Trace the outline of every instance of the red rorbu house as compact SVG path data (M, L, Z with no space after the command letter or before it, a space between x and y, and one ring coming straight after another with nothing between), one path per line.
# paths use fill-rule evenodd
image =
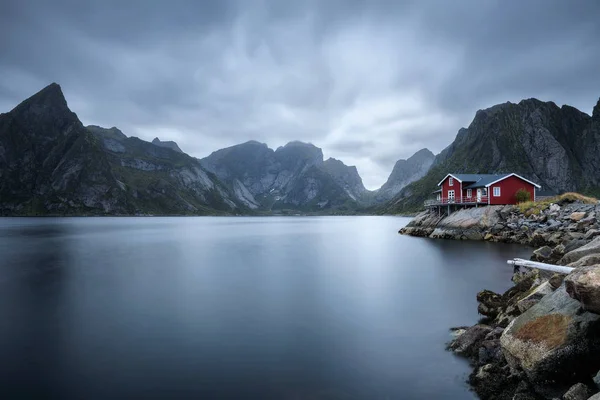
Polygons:
M435 207L448 206L448 211L450 211L450 205L462 207L488 205L504 205L517 204L517 200L516 195L519 190L524 190L530 193L530 199L535 201L537 189L541 189L541 186L514 173L508 174L449 174L437 185L441 188L435 192L436 200L429 200L424 203L426 207Z

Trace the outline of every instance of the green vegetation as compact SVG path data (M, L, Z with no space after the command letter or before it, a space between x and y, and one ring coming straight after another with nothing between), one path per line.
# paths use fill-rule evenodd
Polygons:
M549 198L539 201L529 201L518 204L517 206L520 212L527 216L534 215L539 215L544 210L548 209L551 204L558 203L573 202L578 201L587 204L598 204L598 199L577 193L570 192L561 195Z
M531 196L530 192L525 189L522 188L517 191L516 196L517 203L522 203L526 202L531 201Z

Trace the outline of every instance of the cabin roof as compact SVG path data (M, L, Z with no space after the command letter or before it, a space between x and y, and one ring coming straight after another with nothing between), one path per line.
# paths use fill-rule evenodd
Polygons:
M449 174L437 185L439 186L450 176L456 179L460 182L467 185L462 187L465 189L469 189L487 187L494 183L498 182L507 178L511 176L514 176L535 186L538 188L541 188L541 186L518 175L514 173L506 173L504 174Z
M489 174L491 175L480 175L478 180L471 184L463 188L467 189L480 188L481 188L485 187L493 182L495 182L504 179L510 175L511 174L503 174L493 175Z

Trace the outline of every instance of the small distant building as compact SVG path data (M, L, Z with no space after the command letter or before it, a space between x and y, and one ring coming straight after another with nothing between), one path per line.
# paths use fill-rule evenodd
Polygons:
M425 207L458 206L465 207L472 206L495 205L508 205L517 204L516 194L521 189L530 193L531 200L536 200L536 191L541 189L541 186L514 173L506 174L449 174L439 182L438 186L440 189L435 192L436 200L429 200L425 202Z

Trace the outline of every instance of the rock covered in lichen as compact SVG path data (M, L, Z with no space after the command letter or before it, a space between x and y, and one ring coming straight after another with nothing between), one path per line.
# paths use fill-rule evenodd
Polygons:
M545 297L537 304L515 319L504 331L500 340L503 352L513 374L523 373L541 394L550 386L571 385L582 379L587 379L600 368L600 316L581 310L581 304L569 296L563 285L553 293Z

